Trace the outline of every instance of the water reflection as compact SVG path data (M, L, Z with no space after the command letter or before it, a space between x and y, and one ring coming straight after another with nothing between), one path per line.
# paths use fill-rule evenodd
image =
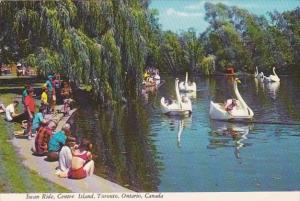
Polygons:
M184 133L184 129L190 127L192 123L192 118L191 116L187 118L178 116L179 117L174 117L170 118L168 117L164 118L164 121L169 125L169 129L174 133L176 132L177 140L177 146L178 148L182 147L182 138Z
M217 121L211 120L210 123L211 130L209 134L210 138L210 140L209 138L210 143L207 148L213 149L225 147L233 147L236 158L240 158L240 150L244 147L249 145L246 142L247 136L251 130L252 130L253 126L252 124L240 124L222 121Z
M270 93L271 98L275 100L277 96L277 94L280 84L280 82L270 82L266 83L266 87L268 90L269 95Z
M255 76L254 80L256 89L256 93L258 96L259 88L263 89L262 90L263 92L265 90L265 86L264 85L263 79L260 78L256 78Z
M104 108L97 107L93 104L87 104L84 98L83 102L79 103L81 107L75 117L76 127L74 132L78 136L82 135L92 139L95 146L93 152L98 156L95 160L96 166L96 170L95 174L99 175L112 181L116 181L126 187L136 191L157 191L159 182L158 174L159 168L163 168L158 157L157 151L150 137L149 119L149 113L142 104L138 103L131 104L126 107Z
M167 81L157 92L149 93L148 104L134 104L113 109L103 109L85 99L81 105L75 120L79 128L76 131L78 135L90 136L95 144L94 153L100 156L96 159L96 174L116 182L131 189L139 191L178 191L182 192L203 191L248 191L283 190L300 189L299 179L300 171L297 167L299 163L299 139L299 127L294 126L270 124L255 124L255 130L252 125L213 121L209 120L209 102L213 97L217 102L234 96L231 83L232 79L222 76L205 78L196 76L198 90L197 98L192 99L193 109L192 118L171 118L162 114L160 108L160 97L168 95L175 96L174 87L174 77L165 75L163 78ZM269 83L256 82L252 77L241 76L242 83L239 88L242 95L255 112L255 122L290 122L299 123L300 119L299 113L300 109L299 93L300 79L296 77L283 77L279 86ZM287 180L270 182L274 174L281 175ZM257 186L252 175L259 175L261 185ZM270 99L270 92L274 92L276 100Z
M177 141L177 146L180 147L181 147L181 136L183 129L183 125L184 127L183 122L184 121L180 120L178 126Z

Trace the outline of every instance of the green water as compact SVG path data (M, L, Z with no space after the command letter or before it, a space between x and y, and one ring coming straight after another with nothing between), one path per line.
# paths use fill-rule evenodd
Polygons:
M232 191L291 191L300 189L300 159L299 155L300 133L300 125L270 124L240 124L211 121L209 117L209 103L211 99L220 103L233 95L231 80L223 76L211 78L195 77L197 88L196 97L192 99L193 107L192 117L182 119L167 117L161 113L159 100L163 96L174 96L174 77L162 76L167 82L155 93L150 97L147 103L136 103L110 110L101 108L85 99L80 102L80 109L74 119L76 126L76 136L87 136L93 140L94 145L94 151L98 156L96 160L96 174L102 176L134 190L141 191L183 192ZM253 77L241 77L242 84L238 86L242 96L255 113L255 122L275 122L300 123L300 100L300 83L298 77L282 77L279 86L256 82Z

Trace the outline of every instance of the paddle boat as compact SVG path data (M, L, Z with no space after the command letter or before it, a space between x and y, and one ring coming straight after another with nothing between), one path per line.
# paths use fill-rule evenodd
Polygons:
M179 90L183 92L191 92L196 91L196 84L197 83L193 82L192 83L188 81L188 74L186 71L186 77L185 81L179 83Z
M255 74L254 74L257 79L263 80L264 78L264 73L262 72L258 73L258 69L256 65L256 69Z
M240 82L238 78L236 78L233 83L234 88L234 92L238 100L234 99L227 99L226 104L220 103L214 103L212 100L210 103L210 112L209 112L211 119L222 120L229 120L227 121L234 120L243 120L252 119L254 115L253 111L251 109L245 102L241 96L238 90L237 83Z
M192 113L192 104L190 99L186 96L182 96L180 95L178 86L179 80L177 77L175 80L175 84L176 100L169 100L163 97L161 99L161 105L162 111L164 114L171 115L188 115Z
M275 71L275 67L273 67L273 75L268 76L264 76L264 81L269 82L280 82L280 78L278 76Z

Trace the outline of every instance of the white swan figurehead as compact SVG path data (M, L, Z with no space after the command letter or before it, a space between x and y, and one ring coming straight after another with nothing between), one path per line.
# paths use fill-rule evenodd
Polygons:
M257 66L255 67L256 69L254 76L257 77L259 76L258 70Z
M241 96L238 89L237 84L238 83L240 82L238 78L237 77L234 81L234 92L238 100L232 99L227 100L227 102L231 101L233 105L229 108L230 107L226 107L226 105L222 103L215 103L211 100L210 107L210 115L211 119L224 120L231 120L248 119L252 119L254 115L254 114L251 108L249 107Z

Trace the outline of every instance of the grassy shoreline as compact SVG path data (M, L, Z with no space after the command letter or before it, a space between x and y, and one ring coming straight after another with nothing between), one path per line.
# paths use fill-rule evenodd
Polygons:
M41 177L35 172L30 170L23 165L21 157L18 154L15 148L10 141L13 136L11 131L20 129L20 125L12 123L5 122L3 114L0 117L0 142L1 146L0 151L0 159L1 163L0 168L0 192L5 193L16 193L39 192L68 192L70 191L63 187L49 181ZM12 101L16 94L0 94L0 99L6 106Z

